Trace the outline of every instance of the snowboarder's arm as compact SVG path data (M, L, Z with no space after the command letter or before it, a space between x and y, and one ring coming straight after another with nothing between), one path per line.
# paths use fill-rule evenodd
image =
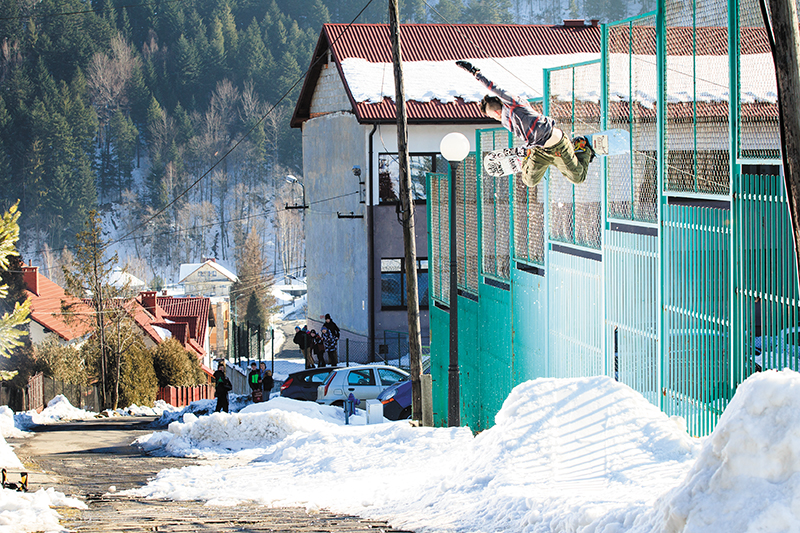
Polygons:
M499 97L502 103L513 107L526 105L526 102L525 102L515 95L508 93L504 90L494 85L494 83L489 80L478 70L475 74L475 78L484 85L492 92Z

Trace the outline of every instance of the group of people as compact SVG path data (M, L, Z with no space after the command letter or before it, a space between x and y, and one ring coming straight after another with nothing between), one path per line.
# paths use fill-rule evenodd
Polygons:
M226 367L224 362L220 362L217 369L214 374L215 394L217 401L215 412L229 412L228 392L232 390L232 384L226 373ZM248 383L252 391L259 390L263 391L263 396L268 397L274 385L274 380L272 371L267 369L265 361L260 363L260 369L257 368L257 364L253 361L248 377Z
M274 386L274 380L272 376L272 371L267 369L265 361L260 363L260 369L258 368L256 362L251 362L251 369L248 375L248 383L252 391L261 390L267 398L269 394Z
M293 341L299 348L305 359L305 368L308 369L316 367L333 366L338 366L338 342L340 335L340 329L331 318L330 314L326 314L324 323L321 328L321 333L319 334L314 330L308 330L307 326L299 327L295 327L295 334Z

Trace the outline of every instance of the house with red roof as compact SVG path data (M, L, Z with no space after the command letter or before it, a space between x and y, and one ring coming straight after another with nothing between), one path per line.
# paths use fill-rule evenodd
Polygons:
M209 349L209 330L214 324L209 297L180 297L158 296L155 291L143 291L135 298L109 304L124 306L141 331L146 347L151 348L171 337L176 339L190 352L197 356L203 368L209 375L213 375ZM89 337L94 330L94 310L87 301L69 296L61 287L40 273L37 266L23 266L23 278L27 288L26 293L31 303L30 338L35 345L50 337L56 337L60 342L78 346ZM62 303L67 303L74 318L62 313Z
M304 176L302 182L307 208L305 212L309 327L319 329L325 313L330 313L345 337L367 346L365 352L374 354L391 331L408 331L405 286L405 269L417 269L423 345L428 342L428 256L425 172L448 173L450 168L439 152L440 140L450 132L464 133L475 150L475 130L500 126L480 113L478 102L489 91L469 74L455 65L456 60L469 60L500 87L535 102L543 97L543 69L600 58L601 32L597 22L567 21L562 25L462 25L408 24L400 27L411 174L414 200L417 265L405 265L403 235L399 219L395 86L388 24L324 24L290 122L293 127L302 128Z
M64 344L69 344L79 347L88 337L94 329L90 317L94 314L91 308L79 299L68 296L64 289L46 277L38 271L38 266L23 266L23 279L26 286L26 293L31 304L29 329L31 342L35 344L41 343L48 338L55 338ZM69 304L73 315L72 319L62 313L62 302Z

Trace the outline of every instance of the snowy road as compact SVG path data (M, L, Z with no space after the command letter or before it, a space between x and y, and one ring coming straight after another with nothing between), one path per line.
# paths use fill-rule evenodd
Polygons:
M271 508L250 504L222 507L207 506L202 502L181 502L154 500L118 495L119 491L141 486L163 469L183 467L204 462L196 459L146 456L130 444L135 438L153 432L146 426L154 419L105 418L36 427L34 436L24 439L8 439L16 448L17 455L31 473L30 487L33 492L45 486L81 498L89 505L87 510L60 509L62 527L81 532L124 531L128 532L147 531L183 532L188 531L259 531L355 533L393 530L382 523L329 513L325 511L309 514L302 508Z

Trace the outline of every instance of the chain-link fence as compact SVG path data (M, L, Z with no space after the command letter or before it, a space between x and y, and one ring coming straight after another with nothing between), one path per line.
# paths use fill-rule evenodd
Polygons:
M630 134L630 153L612 154L607 157L606 186L606 206L608 218L648 222L655 222L657 218L658 179L657 170L658 133L657 127L658 77L655 14L648 14L638 18L615 24L610 24L607 29L607 128L624 130Z
M589 167L585 182L576 186L551 167L549 182L550 239L597 249L601 246L601 205L602 199L601 162L598 157ZM567 136L592 134L601 130L601 64L599 60L578 65L545 70L546 92L548 96L546 113L554 119L557 125Z
M666 191L728 194L730 190L730 122L729 115L730 79L728 35L728 12L727 3L686 1L665 3L666 33L665 37L666 57L665 75L666 133L665 141L666 161L666 173L664 187Z
M505 280L510 278L510 203L509 192L510 180L514 178L507 176L495 177L481 171L480 181L481 185L481 216L482 226L481 239L483 244L482 251L482 274ZM504 129L495 130L480 130L479 137L480 163L487 152L511 146L511 133Z
M475 154L470 154L464 161L456 166L457 228L457 244L458 288L473 294L478 294L479 273L478 250L478 205L477 201L478 185Z
M450 225L449 200L450 196L449 183L449 176L445 174L427 173L428 187L428 217L431 254L429 261L430 272L429 276L430 290L433 300L449 307L450 267Z

